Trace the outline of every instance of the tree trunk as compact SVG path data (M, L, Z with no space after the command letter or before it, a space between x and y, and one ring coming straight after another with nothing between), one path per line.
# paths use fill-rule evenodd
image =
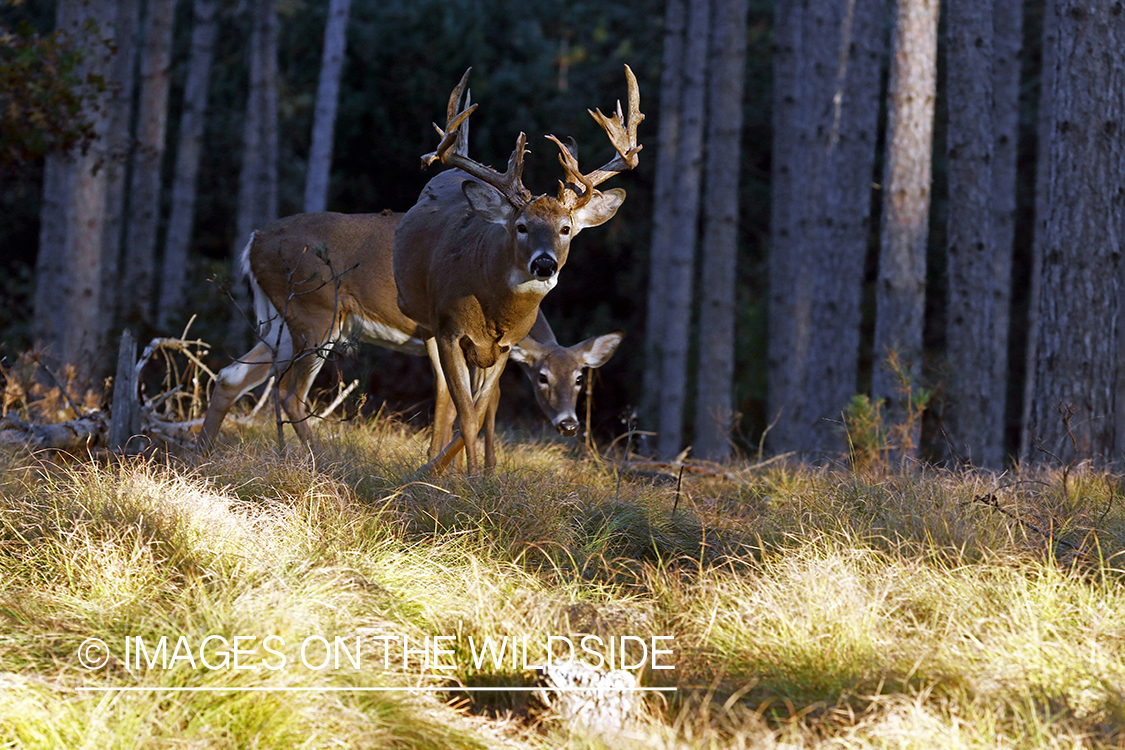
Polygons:
M742 125L742 106L745 72L747 0L717 0L713 25L711 74L708 82L709 96L703 242L702 247L699 328L699 352L694 449L696 457L713 460L726 460L731 454L731 432L734 416L735 281L737 273L739 185Z
M999 468L1003 461L1002 434L1005 392L995 380L994 364L997 352L996 242L993 202L995 179L993 173L993 6L991 0L948 0L947 7L947 90L948 94L947 161L948 184L947 263L948 294L947 323L947 354L950 364L948 390L950 404L942 419L955 457L987 468Z
M800 94L799 50L802 50L803 15L795 2L775 2L774 9L772 144L771 153L771 207L768 264L769 286L768 335L768 419L773 423L768 434L771 447L777 450L790 450L794 443L790 431L794 394L789 372L791 353L797 341L798 309L808 310L808 305L799 301L797 295L794 253L798 250L794 187L802 172L800 159L804 153L796 132L803 122Z
M994 313L995 317L992 373L993 391L1003 404L996 409L1000 421L1002 460L1008 451L1006 410L1009 388L1009 344L1011 336L1011 319L1012 265L1014 250L1014 235L1017 204L1017 168L1019 133L1020 77L1023 25L1023 0L993 0L993 121L994 133L992 167L993 182L992 199L995 252L994 279Z
M191 46L172 188L172 204L162 268L162 277L158 308L158 326L163 329L170 325L183 306L188 253L193 231L198 172L209 89L211 67L217 33L217 0L195 0Z
M36 264L36 286L34 302L34 335L47 352L49 362L56 365L74 364L79 384L90 386L109 367L99 358L106 338L102 271L106 253L107 172L98 168L110 155L103 151L112 108L109 91L97 94L82 114L94 125L95 139L85 155L76 150L46 158L39 252ZM85 81L89 76L110 78L117 7L111 0L60 0L56 12L56 26L87 52L76 74Z
M1032 435L1032 395L1035 389L1040 311L1040 293L1044 252L1043 247L1046 240L1046 218L1049 212L1047 183L1051 170L1049 143L1052 123L1054 81L1056 73L1055 57L1057 50L1058 25L1055 21L1054 0L1045 0L1041 46L1041 63L1037 117L1037 141L1034 228L1033 237L1027 325L1026 368L1021 409L1020 462L1029 462L1035 459Z
M879 273L876 291L875 361L872 390L875 398L888 401L887 417L901 424L906 407L898 377L884 365L884 358L893 351L906 366L905 376L916 383L921 365L926 268L926 248L931 191L931 164L936 71L938 0L897 0L888 97L887 151L883 189L883 204ZM918 430L917 424L902 447L905 456L917 449Z
M161 181L167 117L172 36L175 0L148 0L145 36L141 61L141 80L137 124L137 136L132 162L129 201L129 220L126 233L125 264L123 271L123 288L130 291L124 298L123 318L130 324L149 323L153 313L157 236L160 212Z
M685 0L667 0L665 12L665 28L661 80L655 175L652 240L650 250L646 321L645 360L642 401L642 423L658 430L665 323L665 294L674 206L676 201L676 165L678 157L682 81L681 72L684 50Z
M1057 28L1047 140L1047 176L1038 340L1030 426L1032 445L1064 461L1086 459L1109 460L1115 445L1116 340L1118 265L1125 228L1125 151L1125 60L1119 54L1125 46L1125 16L1117 6L1056 0L1046 21Z
M115 326L121 302L122 277L120 272L124 245L127 167L132 144L131 129L133 125L135 81L136 45L140 21L140 0L120 0L117 4L117 20L114 43L116 49L110 69L109 89L110 101L104 145L106 158L101 167L106 179L106 208L104 220L104 253L102 275L102 314L101 329L109 333Z
M278 75L277 52L278 24L274 0L254 0L252 6L252 26L249 67L250 83L244 127L244 143L239 185L237 233L232 252L235 283L232 288L232 294L240 311L233 316L227 343L232 348L242 350L247 342L252 316L249 310L248 297L238 264L240 255L252 232L277 218L278 212L278 149L277 134L278 112Z
M786 264L793 277L780 283L791 297L789 329L787 360L787 393L780 399L785 411L773 444L774 449L842 452L845 444L840 422L841 411L857 390L861 287L870 230L871 191L879 110L880 71L885 51L883 36L885 4L877 0L852 0L845 3L817 0L804 10L796 73L797 88L796 122L779 125L794 128L802 161L790 175L792 244Z
M661 375L658 452L665 460L674 457L681 451L684 413L687 397L687 378L695 262L701 189L702 158L708 54L710 31L710 0L689 0L683 74L679 149L675 175L675 202L672 208L671 246L666 265L665 312L666 317Z
M326 210L333 146L334 127L337 113L341 75L345 56L347 26L351 0L330 0L313 123L312 137L304 201L304 212L321 212Z

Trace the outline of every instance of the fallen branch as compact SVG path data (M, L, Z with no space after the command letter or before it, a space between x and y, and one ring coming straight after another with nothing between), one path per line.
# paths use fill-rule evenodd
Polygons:
M11 413L0 420L0 446L17 446L32 450L82 451L89 450L105 445L108 432L108 414L103 411L95 411L72 421L61 423L42 425L24 423Z

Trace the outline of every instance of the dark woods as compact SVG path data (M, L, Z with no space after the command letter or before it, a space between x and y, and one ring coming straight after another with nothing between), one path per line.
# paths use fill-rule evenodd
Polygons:
M619 179L629 196L612 223L577 240L558 286L542 305L563 344L620 328L628 332L614 360L596 373L594 423L599 436L619 434L633 411L637 427L661 435L645 448L672 457L689 444L702 459L768 450L834 461L862 451L997 467L1016 458L1113 458L1122 450L1125 398L1117 399L1117 243L1125 234L1125 62L1125 16L1109 1L1085 10L1062 0L924 0L782 3L712 0L617 2L351 2L347 15L327 190L327 209L352 213L409 209L432 172L419 169L419 155L432 150L448 90L471 65L474 101L488 103L472 124L472 150L481 163L502 164L521 129L530 139L525 184L553 195L559 169L547 133L593 145L582 160L605 162L604 142L585 109L612 107L626 62L636 71L645 105L641 166ZM95 384L111 366L116 339L126 324L146 337L178 334L194 314L192 334L213 343L216 368L243 349L249 329L232 310L245 293L230 264L252 228L304 209L324 55L325 24L340 2L263 0L233 5L205 0L63 1L0 6L4 42L0 68L4 108L0 211L0 331L6 368L35 344L70 353ZM342 363L348 377L363 377L370 409L382 403L423 425L431 388L426 360L364 348ZM539 425L531 393L511 374L500 420ZM60 155L77 138L90 148ZM73 43L52 34L70 24ZM95 194L75 175L94 175Z

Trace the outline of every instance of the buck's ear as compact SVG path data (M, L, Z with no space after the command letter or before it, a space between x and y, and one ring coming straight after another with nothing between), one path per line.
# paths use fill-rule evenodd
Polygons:
M599 226L613 217L625 198L626 192L620 188L615 188L604 192L594 190L590 201L584 206L574 211L574 217L579 229L583 228Z
M507 225L514 214L515 210L509 201L493 188L482 183L467 179L462 185L462 190L472 210L481 218L488 222L496 224Z

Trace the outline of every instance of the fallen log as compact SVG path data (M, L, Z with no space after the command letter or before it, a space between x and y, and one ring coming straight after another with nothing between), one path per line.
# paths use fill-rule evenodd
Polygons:
M68 422L42 425L24 423L13 414L6 415L0 422L0 446L17 446L32 450L88 451L105 445L108 432L108 414L99 410Z

